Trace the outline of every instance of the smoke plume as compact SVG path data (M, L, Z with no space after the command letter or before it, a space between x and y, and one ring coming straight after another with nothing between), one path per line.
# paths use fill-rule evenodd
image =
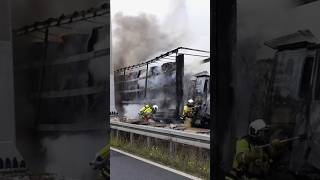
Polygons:
M172 49L176 46L175 40L170 38L170 35L163 32L155 16L145 14L141 14L135 17L129 16L125 16L121 13L115 14L115 23L119 26L114 30L115 41L116 41L114 46L115 64L116 68L119 68L121 66L125 66L135 64L142 60L145 60L160 50L166 51Z
M124 110L124 114L126 118L127 117L129 119L136 119L138 118L138 114L143 105L135 104L131 104L129 105L125 105L123 106Z
M158 53L169 51L181 45L179 43L182 38L187 38L187 30L180 23L187 25L187 20L185 4L185 0L179 0L173 4L172 10L171 11L162 25L154 15L143 13L136 16L130 16L124 15L120 12L116 13L112 20L115 25L115 28L113 32L113 56L116 69L117 68L135 64L141 61L147 60Z

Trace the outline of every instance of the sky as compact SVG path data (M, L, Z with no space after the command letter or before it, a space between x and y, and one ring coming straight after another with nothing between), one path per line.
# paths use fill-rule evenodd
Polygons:
M176 47L180 46L193 48L205 50L210 51L210 0L160 0L137 0L133 1L123 0L111 0L111 9L112 29L115 29L117 25L115 22L114 18L117 13L121 13L126 16L138 16L142 13L154 16L157 20L160 28L165 31L174 32L178 32L183 34L181 38L177 38ZM202 65L200 65L205 67L198 67L196 71L205 70L210 71L209 67L209 63ZM159 51L152 54L150 58L157 56L167 51L163 50L159 47ZM186 58L185 64L193 64L192 60L188 60L188 58ZM115 40L114 36L113 34L113 43ZM135 65L135 62L130 63Z

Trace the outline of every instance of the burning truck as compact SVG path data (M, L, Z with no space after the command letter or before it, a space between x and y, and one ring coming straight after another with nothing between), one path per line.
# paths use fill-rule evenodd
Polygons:
M115 95L117 110L128 119L138 119L138 111L146 104L157 104L159 108L155 115L155 119L164 124L179 123L180 119L179 117L182 113L183 105L189 99L194 99L196 103L200 107L195 117L194 126L209 129L210 113L210 91L209 87L210 75L206 70L195 74L185 73L184 66L184 63L177 65L177 62L170 62L148 64L146 69L138 65L138 69L131 66L126 69L124 68L116 71L115 78ZM207 59L205 62L209 62Z
M282 154L281 163L292 172L301 178L320 179L320 95L320 46L317 40L309 30L302 30L295 33L284 36L265 42L266 45L276 51L274 58L270 59L259 60L255 65L255 90L252 95L253 96L251 106L250 119L256 119L262 117L268 121L272 128L271 136L285 138L298 136L302 134L307 134L307 139L303 141L293 141L289 148Z

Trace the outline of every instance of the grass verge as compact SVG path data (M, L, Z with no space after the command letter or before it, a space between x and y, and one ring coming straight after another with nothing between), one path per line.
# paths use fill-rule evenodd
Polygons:
M111 141L110 142L112 147L117 148L124 151L150 160L167 166L193 175L205 179L210 179L210 156L202 155L204 154L199 154L195 151L188 149L188 152L183 148L178 149L173 155L169 153L168 148L161 144L146 146L143 142L130 144L128 140L124 138L111 137Z

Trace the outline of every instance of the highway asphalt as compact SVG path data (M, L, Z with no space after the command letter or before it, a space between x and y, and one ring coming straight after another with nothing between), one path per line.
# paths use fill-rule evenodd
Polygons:
M110 161L111 169L110 168L111 174L111 179L114 180L188 180L190 179L180 175L164 169L131 157L115 151L111 151L111 157Z

